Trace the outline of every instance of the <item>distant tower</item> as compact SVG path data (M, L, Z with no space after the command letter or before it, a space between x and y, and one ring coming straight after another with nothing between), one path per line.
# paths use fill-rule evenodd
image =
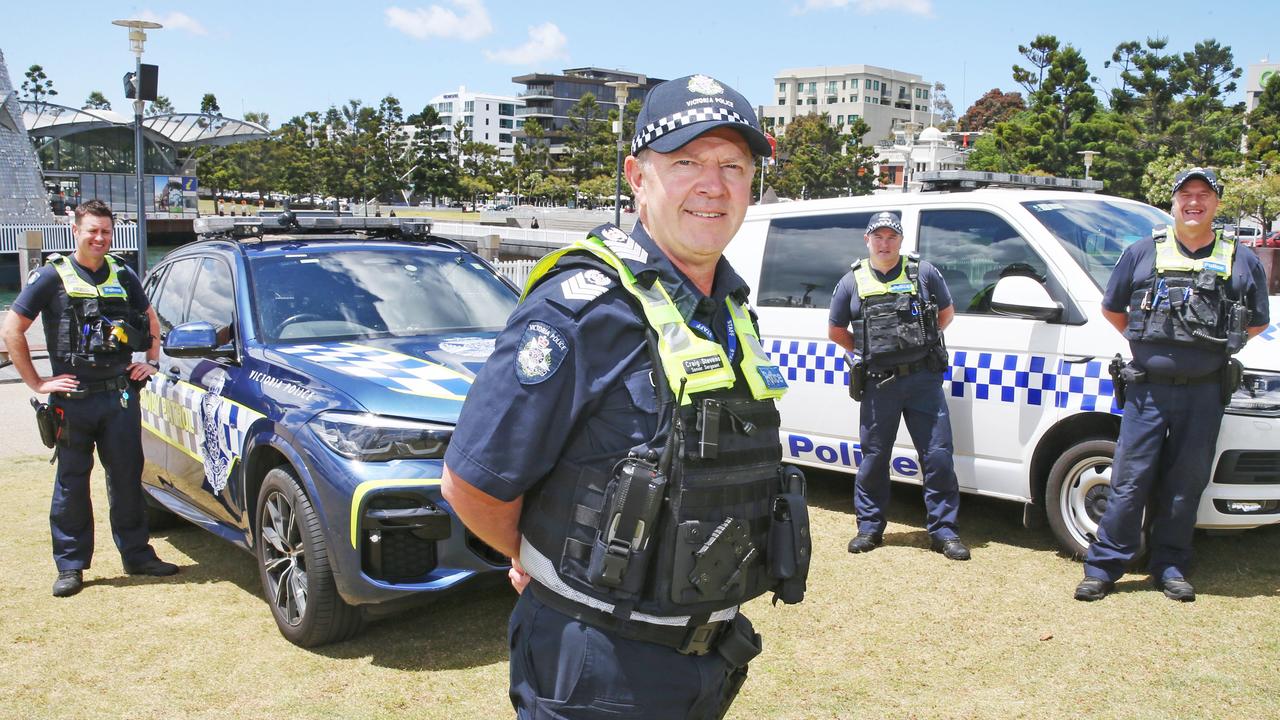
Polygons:
M41 166L23 123L22 109L12 85L2 51L0 51L0 223L46 223L53 220L47 195L43 186Z

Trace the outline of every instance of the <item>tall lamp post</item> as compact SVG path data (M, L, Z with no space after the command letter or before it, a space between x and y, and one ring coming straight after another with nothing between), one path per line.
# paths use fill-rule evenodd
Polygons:
M921 126L917 123L909 121L903 124L906 144L906 152L903 170L902 187L903 192L907 192L909 188L909 177L912 173L910 171L913 166L913 152L915 140L915 131Z
M615 99L618 106L618 119L614 125L614 130L617 135L617 159L615 185L615 225L620 227L620 200L624 152L623 121L630 88L639 86L638 84L623 80L607 82L606 85L613 88L615 92Z
M162 28L162 24L144 20L131 19L111 21L115 25L129 28L130 49L135 55L135 59L134 128L135 164L137 191L137 258L138 274L140 278L145 276L147 247L144 176L144 155L142 122L144 105L141 90L142 65L141 61L146 37L146 30Z
M1083 162L1085 170L1084 180L1090 180L1090 169L1095 155L1101 154L1100 151L1085 150L1076 152L1083 156Z

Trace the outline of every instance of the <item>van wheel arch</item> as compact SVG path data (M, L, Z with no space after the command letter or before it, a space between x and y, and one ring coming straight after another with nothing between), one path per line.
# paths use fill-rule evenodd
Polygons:
M1032 456L1030 467L1029 484L1032 502L1042 508L1046 507L1047 485L1051 468L1061 455L1071 446L1092 438L1115 440L1119 437L1120 417L1109 413L1092 412L1077 414L1063 420L1051 428L1042 438Z

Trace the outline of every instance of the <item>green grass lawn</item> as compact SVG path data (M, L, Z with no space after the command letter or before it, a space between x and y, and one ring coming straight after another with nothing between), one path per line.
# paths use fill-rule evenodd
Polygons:
M814 554L808 597L802 605L772 607L764 597L747 607L766 645L730 718L1272 718L1280 716L1280 578L1279 527L1228 536L1198 536L1200 597L1193 605L1169 602L1141 576L1130 576L1103 602L1087 604L1070 599L1082 568L1055 553L1047 532L1022 529L1020 507L965 495L961 510L962 534L975 550L972 562L956 564L928 551L918 488L896 486L885 547L858 557L844 551L853 529L849 476L814 473L811 482ZM503 585L467 589L407 613L373 623L353 641L308 652L281 638L262 599L254 558L188 525L158 533L153 542L162 558L181 564L181 575L160 579L125 576L110 539L101 473L95 477L97 555L83 592L70 599L53 599L47 516L52 470L42 456L7 462L0 483L9 517L0 529L0 644L0 717L135 718L511 718L507 695L506 621L515 595Z

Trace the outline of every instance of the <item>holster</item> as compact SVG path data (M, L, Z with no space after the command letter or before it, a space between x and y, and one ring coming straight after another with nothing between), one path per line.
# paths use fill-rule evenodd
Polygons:
M1221 373L1221 399L1224 406L1228 405L1233 395L1241 386L1243 379L1243 364L1232 356L1223 366Z
M867 371L866 364L861 357L856 357L846 352L846 363L849 369L849 385L848 387L849 395L855 402L861 402L865 394L865 390L867 379Z
M792 466L783 466L783 491L771 499L771 516L768 539L768 569L770 577L775 580L773 602L775 606L779 600L787 604L800 603L804 598L811 554L811 542L804 476L798 469Z
M1123 371L1125 364L1120 354L1118 352L1110 362L1108 370L1113 382L1113 394L1117 408L1123 410L1126 400L1126 391L1127 383L1123 375Z
M721 692L720 710L716 717L721 720L727 715L729 708L745 683L748 673L748 663L762 651L761 636L756 632L748 619L739 613L731 621L723 636L716 647L716 651L724 658L731 668Z
M941 372L945 371L949 364L949 354L940 341L931 349L925 358L925 362L927 369L933 372Z
M30 402L36 413L36 421L42 443L48 448L53 448L62 440L65 418L61 409L39 401L35 398L31 398Z

